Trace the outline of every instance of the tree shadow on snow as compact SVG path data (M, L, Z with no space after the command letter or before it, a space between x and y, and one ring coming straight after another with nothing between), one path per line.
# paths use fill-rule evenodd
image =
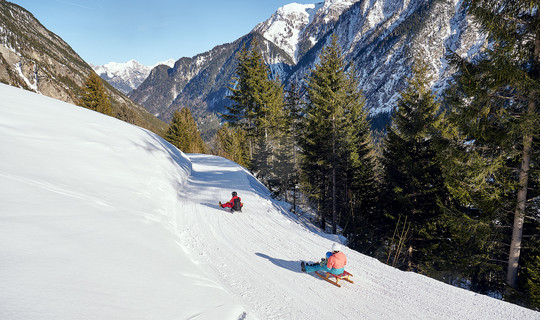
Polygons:
M280 267L296 272L302 273L300 265L301 261L299 260L292 261L274 258L264 254L260 253L256 253L257 256L264 258L268 260L274 264Z

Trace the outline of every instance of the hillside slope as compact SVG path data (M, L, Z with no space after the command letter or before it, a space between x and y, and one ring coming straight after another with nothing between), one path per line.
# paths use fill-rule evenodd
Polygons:
M314 276L300 272L300 260L318 260L337 238L319 232L307 220L295 217L284 209L285 205L271 199L267 190L243 168L223 158L197 154L185 155L149 131L91 111L6 85L0 85L0 142L4 152L0 167L0 256L0 319L312 319L327 315L341 319L540 319L540 313L485 296L453 287L417 274L399 271L349 249L344 249L349 261L347 269L354 274L355 284L345 283L342 288L335 287ZM244 212L232 214L217 207L217 200L228 200L233 189L237 191L245 204Z

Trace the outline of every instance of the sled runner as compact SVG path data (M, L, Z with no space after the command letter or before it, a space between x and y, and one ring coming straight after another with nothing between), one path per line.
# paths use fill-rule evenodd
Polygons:
M318 276L326 281L331 283L339 287L341 287L340 283L339 285L339 280L343 280L347 281L351 283L355 283L348 277L350 277L354 276L346 271L338 275L333 274L329 272L326 272L326 275L322 275L319 271L315 271L315 272Z

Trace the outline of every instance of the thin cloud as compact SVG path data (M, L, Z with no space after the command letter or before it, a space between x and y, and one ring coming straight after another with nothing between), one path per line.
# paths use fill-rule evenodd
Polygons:
M86 9L94 10L95 8L87 6L77 3L61 0L57 0L55 1L64 4L81 8Z

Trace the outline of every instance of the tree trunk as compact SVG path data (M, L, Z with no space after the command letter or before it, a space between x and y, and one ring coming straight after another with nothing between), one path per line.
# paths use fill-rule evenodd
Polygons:
M407 263L408 271L412 271L413 267L412 266L412 257L413 249L412 245L409 245L409 247L407 251Z
M336 200L336 172L335 165L332 170L332 181L333 179L332 186L333 190L332 191L333 195L332 204L332 225L333 223L332 229L332 233L335 234L337 233L337 219Z
M337 158L336 153L336 134L335 115L333 115L332 122L333 129L332 140L332 233L335 234L337 233L337 220L336 199L336 161Z
M514 215L514 219L507 271L507 282L511 287L516 288L521 245L525 212L526 206L528 182L529 173L532 149L532 143L533 139L531 134L527 133L523 139L523 151L522 160L520 168L519 183L516 206ZM528 109L527 116L534 116L531 114L536 108L535 101L530 101Z
M519 186L516 207L514 217L513 229L508 262L507 275L507 283L513 288L517 288L517 281L520 253L527 196L528 180L530 165L532 151L533 135L530 131L534 130L534 125L526 127L526 131L523 140L523 150L522 161L520 169ZM537 107L536 102L536 90L530 91L530 99L526 116L530 119L535 115ZM540 32L536 31L535 44L533 60L535 65L533 68L539 68L540 64ZM536 20L540 19L537 11Z

